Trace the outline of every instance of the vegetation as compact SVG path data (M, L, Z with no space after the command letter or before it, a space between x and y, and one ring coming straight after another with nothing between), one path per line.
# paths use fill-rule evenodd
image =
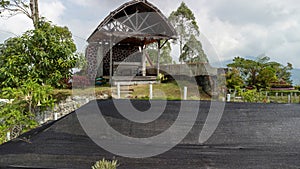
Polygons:
M253 88L262 89L268 89L272 87L272 84L282 82L286 83L290 85L292 84L291 77L291 70L293 69L292 64L288 63L287 66L284 66L279 63L275 62L270 62L270 58L266 56L262 57L259 57L255 60L247 59L239 57L234 58L233 63L226 65L230 68L226 75L227 79L227 87L232 89L238 86L241 87Z
M53 90L51 86L41 85L36 82L32 80L28 80L18 88L10 88L12 87L3 88L0 97L12 101L9 103L5 103L0 105L0 144L6 140L6 133L10 132L13 138L14 138L27 131L36 127L38 124L35 118L38 114L38 113L54 106L55 98L54 100L52 96Z
M191 35L189 39L185 45L183 47L183 52L180 56L180 61L183 61L187 63L194 63L196 62L207 63L209 62L207 57L203 49L202 50L202 46L201 42L196 39L195 35Z
M31 1L25 0L0 0L0 13L2 17L5 11L8 13L7 17L13 16L19 14L23 14L25 15L32 20L33 24L36 29L39 27L40 16L39 15L39 9L38 0L29 0Z
M46 84L55 87L63 87L61 82L65 79L68 79L71 75L71 69L76 65L76 57L74 54L76 47L73 41L71 32L65 27L59 27L45 21L39 21L39 28L25 32L21 37L17 37L11 38L5 41L4 44L0 44L0 80L1 82L0 87L19 87L28 79L35 79L40 84Z
M104 159L101 160L96 162L94 166L92 166L92 169L116 169L118 165L118 164L117 160L109 161L108 161Z
M173 11L169 17L169 19L172 24L176 30L178 34L179 38L178 40L180 45L180 61L185 62L208 62L208 61L207 57L202 48L202 46L201 42L197 40L197 36L198 38L200 34L199 28L197 24L196 19L193 13L187 6L183 1L176 11Z
M171 55L171 46L170 42L167 42L162 48L161 50L159 63L162 64L172 64L172 60L173 62ZM153 63L156 63L157 61L157 57L158 53L157 50L157 46L154 44L152 44L148 46L147 53L148 53L150 58Z
M77 60L77 55L74 54L76 47L73 41L71 32L65 27L60 27L52 24L39 16L39 11L38 0L0 0L0 15L10 17L19 14L23 14L32 20L34 29L26 31L22 36L15 37L7 39L3 44L0 44L0 98L11 100L9 103L2 103L0 106L0 143L6 141L6 133L11 133L12 138L14 138L38 125L35 117L41 112L53 108L55 100L54 97L60 98L66 95L63 94L59 96L53 94L53 87L58 88L64 87L65 81L69 79L71 75L71 68L75 67ZM84 67L84 65L76 65L78 66Z

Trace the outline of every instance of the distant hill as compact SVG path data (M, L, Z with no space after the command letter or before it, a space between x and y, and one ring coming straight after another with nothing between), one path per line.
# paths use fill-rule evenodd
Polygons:
M300 85L300 69L293 69L292 71L292 75L293 85Z
M233 63L233 60L234 58L230 59L217 62L211 62L210 64L215 67L217 67L226 68L228 64ZM245 56L247 57L242 57L244 58L254 60L257 58L253 56Z

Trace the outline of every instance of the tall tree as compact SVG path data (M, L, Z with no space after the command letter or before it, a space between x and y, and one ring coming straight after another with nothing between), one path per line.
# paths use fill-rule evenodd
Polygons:
M159 59L160 64L171 64L172 62L171 51L171 49L172 51L170 42L167 42L163 47L161 50L160 55L160 61ZM149 56L152 61L156 61L157 59L157 53L158 55L157 49L157 45L153 44L152 44L148 46L147 52Z
M29 18L31 19L35 28L39 27L38 26L40 16L39 15L39 5L38 0L0 0L0 12L1 16L5 15L4 12L7 11L8 15L8 17L13 16L19 14L24 14Z
M202 50L202 46L201 42L196 39L195 35L191 35L189 40L188 41L184 46L183 48L183 52L180 56L180 61L182 61L190 63L200 62L203 63L208 63L208 59L203 49Z
M187 6L183 1L180 6L179 6L177 10L172 12L169 17L169 20L176 30L179 36L180 50L180 56L182 55L183 51L183 47L185 43L189 40L191 35L197 36L200 34L198 25L197 24L196 19L193 13Z

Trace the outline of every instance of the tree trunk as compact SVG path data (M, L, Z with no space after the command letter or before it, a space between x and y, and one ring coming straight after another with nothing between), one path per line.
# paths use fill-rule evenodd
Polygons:
M30 6L31 14L31 18L33 22L33 24L36 30L38 28L39 18L39 13L38 0L30 0Z

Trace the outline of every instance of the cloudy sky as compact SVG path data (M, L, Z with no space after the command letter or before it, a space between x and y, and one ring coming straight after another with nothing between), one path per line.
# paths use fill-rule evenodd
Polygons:
M296 68L300 68L300 0L195 0L185 0L186 4L195 14L202 36L203 44L211 62L227 60L231 59L236 56L252 56L267 55L273 60L285 64L288 62L292 63ZM102 20L112 11L127 1L125 0L40 0L40 14L58 25L69 27L73 34L79 51L84 51L86 44L85 40L93 31ZM32 27L30 20L24 16L20 15L8 19L0 18L0 42L10 36L19 35ZM150 0L155 5L167 16L180 5L181 0Z

